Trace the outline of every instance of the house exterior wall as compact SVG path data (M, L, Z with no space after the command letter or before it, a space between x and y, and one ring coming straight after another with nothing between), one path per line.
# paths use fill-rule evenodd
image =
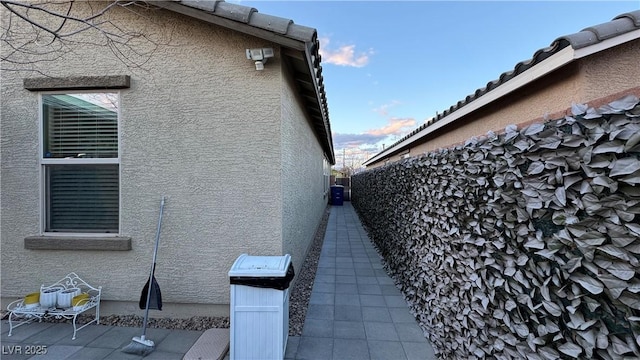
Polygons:
M307 251L313 239L327 203L325 192L323 166L323 152L310 124L299 105L301 100L297 98L293 81L288 75L282 83L282 185L281 189L283 202L282 214L283 222L283 253L288 253L292 255L292 262L296 271L300 270Z
M586 101L590 101L602 98L605 95L614 95L625 91L628 89L640 86L640 65L638 59L640 56L640 38L604 52L593 54L588 60L583 62L582 68L586 81L586 87L584 93Z
M278 49L263 71L257 71L245 57L245 48L273 46L262 40L160 10L142 11L152 25L125 9L116 9L109 16L124 26L171 31L167 42L158 41L153 55L143 67L128 68L104 47L83 45L58 60L37 65L42 72L53 77L115 75L131 75L131 88L121 90L120 162L120 236L132 237L132 251L49 251L24 249L24 237L40 234L40 191L38 93L23 89L23 77L32 77L34 73L2 72L1 224L2 296L6 298L20 297L73 271L88 282L103 287L103 300L119 305L112 311L122 313L138 311L137 303L141 289L148 276L152 256L161 195L167 195L156 273L165 304L164 315L184 310L193 317L188 304L207 315L223 315L228 309L229 293L228 271L239 254L282 255L284 236L291 244L298 233L283 235L282 174L292 173L293 165L289 162L283 167L282 131L287 125L289 148L301 140L292 134L294 117L281 122L281 92L281 78ZM304 226L304 220L293 220L297 214L286 213L286 223ZM310 200L306 196L298 194L295 199Z
M608 96L621 97L623 92L638 88L640 84L640 67L637 59L640 52L640 39L588 56L553 72L542 79L538 80L492 104L471 114L428 136L410 148L410 154L413 156L462 143L475 136L484 136L488 131L501 132L510 124L525 124L544 121L545 117L562 113L567 110L567 104L578 103L598 102L598 106L607 102L604 98ZM401 160L400 156L407 151L404 150L367 167L372 168L382 166L388 158L390 162Z

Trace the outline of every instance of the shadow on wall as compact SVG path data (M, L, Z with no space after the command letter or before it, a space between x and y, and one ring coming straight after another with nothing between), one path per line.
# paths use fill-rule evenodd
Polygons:
M509 126L504 134L469 140L466 144L367 171L353 176L353 204L404 293L438 353L446 358L561 358L615 358L640 356L640 278L637 274L640 264L640 99L630 96L597 109L574 105L573 116L530 126L519 131Z

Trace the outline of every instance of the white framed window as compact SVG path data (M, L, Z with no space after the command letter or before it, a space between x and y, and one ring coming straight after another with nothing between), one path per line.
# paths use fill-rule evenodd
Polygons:
M66 92L64 93L41 93L40 98L41 130L40 142L41 146L42 194L42 228L44 233L67 234L119 234L120 185L119 126L119 92Z

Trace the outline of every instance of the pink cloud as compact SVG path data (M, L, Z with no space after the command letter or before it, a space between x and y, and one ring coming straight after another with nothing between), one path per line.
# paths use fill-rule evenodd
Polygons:
M322 62L342 66L363 67L369 63L369 55L373 53L371 50L368 54L363 52L356 54L355 50L355 45L347 45L340 47L336 50L327 48L330 41L328 38L320 38L321 45L319 52L322 57Z
M416 120L411 118L389 118L389 124L377 129L370 129L365 133L376 136L398 135L402 134L416 126Z
M411 130L416 127L416 120L409 118L390 118L387 125L374 129L370 129L362 133L357 134L353 133L332 133L334 144L334 148L339 149L352 149L356 148L363 149L369 149L366 151L375 151L373 149L378 149L379 144L385 140L389 141L395 137L402 136Z

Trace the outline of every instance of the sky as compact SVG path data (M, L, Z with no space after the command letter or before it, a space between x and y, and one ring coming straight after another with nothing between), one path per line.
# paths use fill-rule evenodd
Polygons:
M318 1L227 0L241 5L254 7L261 13L292 19L296 24L317 28L320 45L322 72L327 98L337 169L344 166L359 167L362 162L398 140L438 113L442 112L514 67L519 62L531 59L537 50L550 46L557 37L578 32L588 27L610 21L618 15L640 9L640 0L613 1Z

